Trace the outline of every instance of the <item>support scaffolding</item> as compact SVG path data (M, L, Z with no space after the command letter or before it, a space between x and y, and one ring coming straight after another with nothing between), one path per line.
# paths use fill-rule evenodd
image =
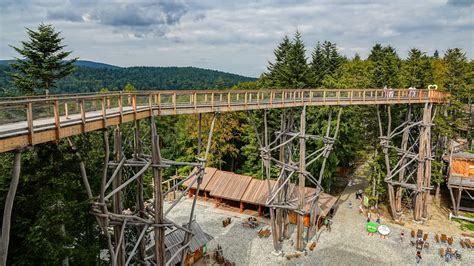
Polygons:
M296 239L296 249L300 251L304 250L304 244L316 235L317 228L318 203L319 197L323 190L321 184L325 169L326 161L330 154L338 134L342 108L338 112L335 129L331 130L332 116L332 110L330 110L325 136L319 136L306 134L306 107L303 107L299 119L299 125L296 121L298 120L293 110L283 110L281 114L281 127L279 131L274 132L275 138L270 141L270 134L268 129L267 110L264 110L263 123L263 143L260 137L257 126L253 123L260 146L260 153L264 166L269 193L265 206L269 206L274 250L276 254L280 254L283 240L289 238L289 211L294 212L297 216ZM314 177L306 168L322 158L322 164L318 178ZM306 149L307 142L313 142L313 145L322 144L320 148L308 155ZM305 189L305 183L309 183L316 187L315 192L306 194ZM304 216L310 214L310 222L309 227L306 231L306 238L303 237L305 233ZM279 171L274 187L270 182L274 170Z
M209 153L216 116L214 115L209 132L206 152L204 158L197 158L197 162L178 162L161 158L159 137L156 129L155 118L152 114L150 120L151 156L144 153L140 133L140 121L135 121L134 128L133 154L131 158L126 158L124 150L126 146L122 139L122 129L117 126L114 130L114 145L113 160L109 161L109 148L108 129L106 128L103 135L104 140L105 160L103 176L99 197L94 198L87 181L87 176L84 169L83 180L92 204L91 214L95 216L107 241L111 265L146 264L153 263L157 265L167 265L177 256L185 260L192 234L190 225L194 215L196 200L195 196L190 213L188 226L182 226L167 218L168 214L188 192L189 187L178 196L165 211L163 204L164 198L168 193L172 192L185 181L189 180L193 183L197 182L199 191L199 185L202 181ZM162 191L162 170L172 166L191 166L197 168L190 175L167 189L169 191ZM186 232L181 248L174 254L165 255L171 247L164 247L165 229L177 229ZM147 170L152 170L153 182L153 199L149 201L144 201L143 194L143 175ZM124 196L121 192L130 190L135 191L136 195L136 205L129 209L123 210ZM113 169L110 176L110 169ZM109 235L112 229L113 234Z
M380 142L385 159L386 173L385 181L388 186L388 192L392 217L396 220L400 220L403 214L402 203L403 192L408 191L412 199L413 211L413 217L415 221L421 221L426 220L428 216L427 205L429 193L433 188L431 185L431 162L432 158L431 143L431 129L435 114L435 110L432 103L426 103L420 114L418 114L411 104L407 107L405 121L392 130L392 120L391 105L386 105L387 126L385 135L382 123L380 108L377 105L377 115L379 127L380 138ZM393 141L401 135L400 147L396 146L397 141ZM393 157L396 153L397 162L393 165Z

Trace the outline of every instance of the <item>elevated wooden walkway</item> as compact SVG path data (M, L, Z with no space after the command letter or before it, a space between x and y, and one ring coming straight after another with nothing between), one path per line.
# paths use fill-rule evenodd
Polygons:
M171 115L252 110L307 106L329 106L397 104L446 103L448 95L435 90L423 90L409 91L405 89L397 89L389 91L384 91L380 89L310 89L300 90L276 89L274 90L250 90L246 91L228 90L193 91L140 91L132 93L80 94L64 94L64 95L0 98L0 153L101 129L111 126L149 117L153 115Z

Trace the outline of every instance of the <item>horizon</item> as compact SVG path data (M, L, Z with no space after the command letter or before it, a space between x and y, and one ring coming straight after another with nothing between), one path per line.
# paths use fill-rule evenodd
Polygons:
M68 50L73 50L72 57L78 57L82 60L102 63L124 67L140 66L149 67L196 67L258 78L265 71L269 61L274 61L273 51L286 34L291 38L296 30L301 31L306 47L306 55L309 59L316 42L330 41L336 43L339 51L348 58L353 58L356 53L365 59L376 42L394 47L401 58L406 58L410 48L417 48L429 55L438 50L441 56L449 48L461 48L472 61L474 54L474 23L473 19L474 1L459 0L412 2L405 1L394 3L387 1L380 2L372 1L321 1L303 1L296 3L285 0L275 1L248 1L244 3L221 3L217 1L166 1L158 3L146 0L138 2L122 1L118 2L38 1L19 1L7 0L0 3L0 8L4 13L1 17L0 58L13 59L15 52L9 45L17 46L27 38L24 27L35 29L42 22L51 24L61 33Z

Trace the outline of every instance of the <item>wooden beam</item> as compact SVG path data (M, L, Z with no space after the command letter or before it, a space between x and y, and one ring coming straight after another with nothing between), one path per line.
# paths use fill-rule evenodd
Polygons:
M15 197L19 182L21 165L21 151L17 150L14 155L14 160L13 164L12 177L9 189L5 199L5 205L3 213L2 224L2 234L0 240L0 265L7 265L8 248L10 236L11 216L12 211Z
M114 131L114 158L117 163L121 161L123 156L122 137L121 129L118 125ZM122 214L122 209L121 192L119 191L112 196L113 213L117 214ZM117 260L117 265L125 265L125 245L123 242L120 246L116 246ZM122 178L122 170L120 169L117 177L113 180L112 185L112 189L114 190L121 186ZM121 232L121 225L117 225L112 228L114 228L114 237L115 243L119 243Z
M306 125L305 127L306 121L306 107L304 106L301 113L300 122L300 131L299 156L298 191L298 208L301 212L304 208L305 204L305 177L303 173L306 171L306 159L305 161L306 155L305 135ZM296 249L300 251L304 250L303 232L304 230L304 215L297 215Z
M154 219L156 224L163 224L163 205L162 180L162 172L161 168L153 167L154 193ZM165 250L164 243L165 231L163 227L154 227L154 234L155 248L154 252L156 265L161 266L165 265ZM155 116L150 116L151 132L152 158L152 164L161 164L161 157L159 145L159 139L156 128Z

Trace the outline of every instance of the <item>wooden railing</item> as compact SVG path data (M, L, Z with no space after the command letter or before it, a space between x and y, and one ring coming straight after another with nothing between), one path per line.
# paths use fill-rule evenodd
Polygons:
M435 103L447 102L448 94L433 90L422 90L410 91L406 89L385 90L375 89L308 89L300 90L276 89L274 90L250 90L246 91L232 90L180 91L141 91L130 93L123 92L98 94L69 94L46 96L0 98L0 152L63 138L69 136L96 130L110 126L148 117L152 115L168 115L249 110L287 107L327 105L359 105L382 104L410 104L430 102ZM15 142L8 144L8 139Z

